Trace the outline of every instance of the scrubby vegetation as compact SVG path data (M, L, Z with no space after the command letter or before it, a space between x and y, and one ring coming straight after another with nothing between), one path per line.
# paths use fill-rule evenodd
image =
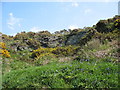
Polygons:
M1 34L2 42L0 42L0 56L2 63L2 70L3 78L2 82L3 88L79 88L83 89L88 88L111 88L116 89L119 87L118 80L119 71L118 68L119 63L118 58L120 55L120 51L119 44L118 39L119 41L120 27L120 16L116 16L107 20L100 20L97 24L92 27L86 27L82 29L79 28L74 30L66 30L66 29L59 31L54 32L56 33L51 34L50 32L46 31L42 31L37 33L31 32L23 32L19 33L15 36L10 36L0 33Z

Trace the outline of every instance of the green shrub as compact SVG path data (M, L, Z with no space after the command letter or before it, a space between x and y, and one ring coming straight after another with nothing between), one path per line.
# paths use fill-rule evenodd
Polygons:
M114 22L109 22L106 20L100 20L96 25L96 30L101 33L105 33L112 32L114 29Z
M75 47L70 45L69 46L63 47L56 47L56 49L52 51L52 53L58 56L69 56L73 55L77 53L77 48L79 47Z
M26 32L20 32L22 33L17 33L14 38L14 40L19 40L28 39L29 38Z
M13 40L13 37L11 36L0 33L1 34L0 39L1 39L5 42L7 42Z
M27 32L27 34L29 37L30 38L34 38L34 37L36 33L32 32Z

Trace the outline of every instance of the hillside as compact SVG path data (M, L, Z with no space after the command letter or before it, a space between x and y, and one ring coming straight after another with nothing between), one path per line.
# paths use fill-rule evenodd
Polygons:
M72 30L67 30L65 29L51 33L47 31L41 31L36 33L34 32L24 32L18 33L14 36L11 36L0 33L0 35L2 39L0 43L0 56L2 64L2 72L3 78L2 82L3 88L83 88L118 88L118 72L119 74L118 67L118 59L120 56L120 51L119 44L118 40L120 39L119 35L120 33L120 16L116 15L115 17L107 19L108 20L100 20L97 24L92 27L86 27L82 29L80 28Z

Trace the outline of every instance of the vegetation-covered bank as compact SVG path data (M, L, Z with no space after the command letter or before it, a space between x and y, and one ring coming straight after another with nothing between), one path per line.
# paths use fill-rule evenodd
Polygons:
M2 40L0 43L0 56L2 64L2 70L3 78L2 82L3 88L83 88L114 88L118 88L118 81L119 69L118 71L119 59L118 61L120 51L118 39L119 41L120 37L119 39L120 29L120 16L116 16L107 20L100 20L97 24L92 27L87 27L82 29L68 30L63 29L65 30L58 31L52 34L50 32L46 31L42 31L37 33L31 32L21 32L14 36L9 36L1 33L1 36Z
M84 62L78 61L74 61L66 63L54 63L43 66L32 67L30 68L19 70L11 71L11 72L6 74L3 78L3 87L8 88L117 88L118 86L118 68L117 64L110 62L106 62L105 60L101 60L97 61L94 60L90 62L89 60L85 60Z

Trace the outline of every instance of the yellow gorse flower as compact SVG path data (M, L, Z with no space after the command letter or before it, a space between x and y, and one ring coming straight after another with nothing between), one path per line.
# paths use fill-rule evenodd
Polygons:
M68 46L66 47L62 47L48 48L43 48L41 47L37 49L32 52L32 56L36 58L37 59L41 58L48 55L58 56L62 56L73 55L76 51L77 48L72 46Z
M10 56L9 52L6 50L6 47L5 43L1 42L0 43L0 56L3 56L9 58Z
M1 42L0 43L0 48L5 49L6 48L5 43Z

